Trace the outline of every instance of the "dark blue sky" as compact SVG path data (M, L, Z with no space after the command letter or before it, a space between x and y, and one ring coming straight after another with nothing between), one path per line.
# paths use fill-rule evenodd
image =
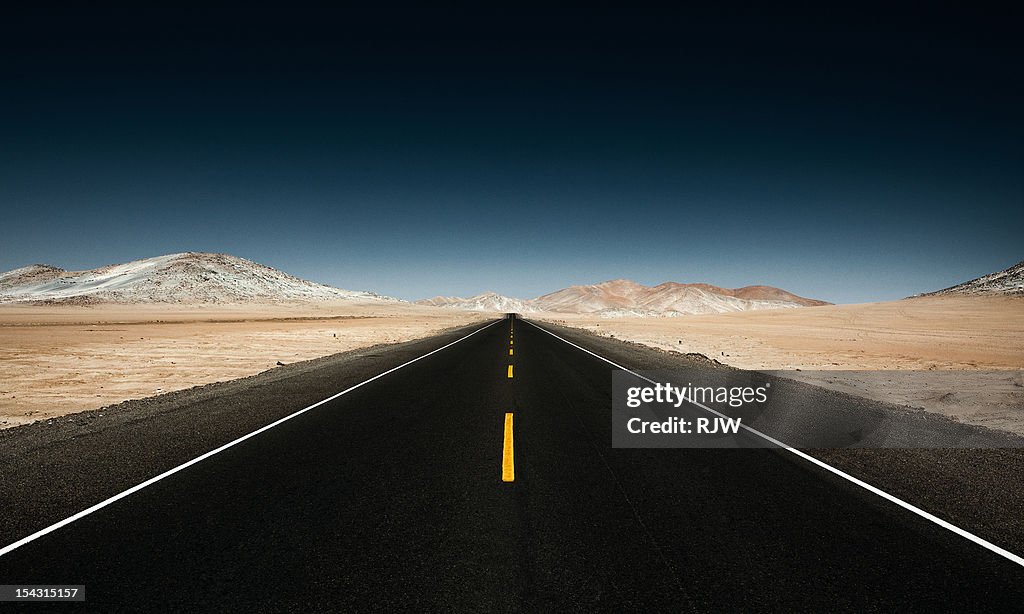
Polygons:
M763 283L838 303L890 299L947 286L1024 259L1024 93L1019 16L976 5L973 13L859 5L836 13L810 7L754 12L733 4L715 14L621 3L483 9L470 3L435 10L383 4L377 13L347 8L312 11L291 3L281 8L154 9L89 2L13 15L0 26L0 212L0 270L40 261L76 269L185 250L229 252L325 283L410 298L488 290L529 298L567 285L623 277L646 283L703 281L729 287Z

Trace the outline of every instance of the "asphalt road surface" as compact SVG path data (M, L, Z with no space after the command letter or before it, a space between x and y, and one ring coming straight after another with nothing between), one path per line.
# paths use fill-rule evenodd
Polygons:
M535 611L938 610L1008 611L1024 608L1024 568L784 450L618 449L611 448L611 365L522 320L506 319L185 468L0 556L0 584L85 584L87 602L50 606L89 611L352 611L375 610ZM233 392L231 406L282 406L282 416L309 405L299 393L275 396L267 385ZM324 367L301 374L308 386L320 391L334 383ZM130 468L131 454L113 456ZM40 610L44 604L20 604L23 610ZM8 515L19 504L5 499Z

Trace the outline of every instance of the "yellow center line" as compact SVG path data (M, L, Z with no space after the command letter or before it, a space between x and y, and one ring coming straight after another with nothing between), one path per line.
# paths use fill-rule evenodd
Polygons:
M504 436L502 466L502 482L513 482L515 477L514 466L513 424L513 413L506 413L504 424Z
M513 355L513 348L509 348L509 354L510 356Z
M513 378L513 365L509 364L508 367L507 377L509 378Z

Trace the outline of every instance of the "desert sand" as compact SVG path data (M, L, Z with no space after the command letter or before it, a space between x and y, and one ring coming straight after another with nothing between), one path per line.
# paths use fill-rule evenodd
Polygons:
M382 343L406 341L495 315L396 303L342 302L321 304L214 307L100 305L89 307L0 305L0 428L208 383L252 375L276 366ZM780 375L886 402L937 412L957 420L1024 434L1024 298L947 296L919 298L893 302L687 316L606 318L573 314L529 314L533 318L561 323L671 351L700 353L738 368L786 372Z
M194 386L252 375L277 366L382 343L395 343L431 335L444 329L482 320L483 314L400 304L342 302L301 305L236 306L212 307L98 305L90 307L0 305L0 429Z
M786 371L780 375L890 403L936 412L957 420L1024 434L1024 299L993 296L948 296L919 298L888 302L661 318L607 318L567 314L541 318L666 350L699 353L731 366L764 371Z

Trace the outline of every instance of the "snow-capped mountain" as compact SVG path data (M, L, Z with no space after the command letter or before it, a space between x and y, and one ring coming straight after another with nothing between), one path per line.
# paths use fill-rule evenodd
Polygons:
M967 295L999 295L1024 296L1024 260L1006 269L980 277L945 289L920 295L918 296Z
M528 301L503 296L490 292L466 299L455 297L438 297L417 302L421 304L482 311L529 313L534 312L579 313L591 313L609 317L634 316L667 316L827 305L824 301L804 298L780 289L768 286L749 286L737 289L727 289L705 284L685 284L667 282L651 288L630 280L613 280L596 284L572 286Z
M417 304L474 311L510 313L527 313L539 311L530 302L505 296L492 292L486 292L469 298L437 296L433 298L416 301Z
M84 303L90 302L212 304L340 300L396 301L370 292L348 291L300 279L264 265L226 254L188 252L150 258L83 271L70 271L47 265L32 265L0 274L0 302L35 302Z

